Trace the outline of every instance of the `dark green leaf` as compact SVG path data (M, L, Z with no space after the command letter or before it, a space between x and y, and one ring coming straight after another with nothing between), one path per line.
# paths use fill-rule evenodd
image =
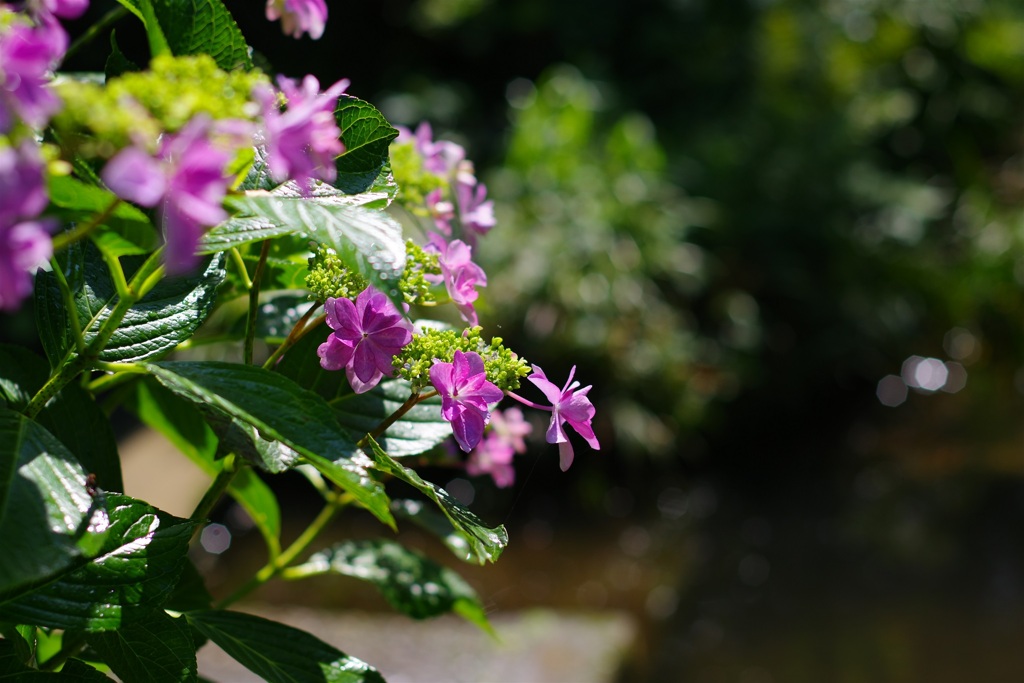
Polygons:
M339 98L335 111L335 119L342 133L342 140L345 145L345 152L336 159L337 177L334 185L348 194L363 193L373 186L388 160L389 143L400 134L373 105L354 97L344 95Z
M145 23L152 45L154 40L167 46L173 55L210 54L221 69L252 68L249 49L234 19L220 0L118 0ZM146 10L146 5L152 5L152 17ZM153 49L154 56L159 50Z
M220 442L219 456L223 457L230 453L242 456L250 463L263 470L274 474L283 472L299 464L300 454L279 441L263 438L255 427L238 419L227 417L219 413L212 413L206 417L217 434Z
M468 545L465 555L459 558L468 561L475 561L482 565L487 561L495 562L508 543L507 532L504 527L490 528L443 489L422 479L414 470L404 467L383 451L376 441L368 437L375 468L408 483L422 492L437 504L459 534L463 536Z
M95 474L99 488L116 491L123 490L119 457L115 437L108 418L85 390L76 382L65 386L37 416L37 421L54 435L71 451L87 473ZM21 410L48 379L49 369L46 361L23 347L0 344L0 397L4 397L13 408Z
M100 354L100 360L120 362L148 359L164 355L180 343L190 338L212 309L217 288L225 278L222 254L212 258L201 272L194 276L166 278L156 285L145 297L129 310L107 345ZM90 242L70 246L60 264L73 294L79 320L87 344L94 339L116 301L116 292L105 262L96 247ZM42 340L52 366L60 360L71 346L71 326L55 273L40 273L37 279L36 314Z
M224 463L216 459L218 439L193 401L180 397L149 377L135 384L123 403L125 408L137 415L143 422L162 434L213 479L220 471ZM272 556L279 552L280 514L276 498L267 485L249 470L244 469L236 474L227 491L245 510L256 524L267 543Z
M333 573L368 581L377 587L395 609L415 619L429 618L455 610L477 625L490 631L483 609L475 592L457 573L394 541L379 539L342 542L314 554L306 562L292 570L298 576Z
M195 680L197 675L196 655L190 629L185 618L172 618L161 610L155 610L144 618L116 630L87 635L86 642L124 683L183 683Z
M119 200L114 194L103 188L85 183L71 176L51 176L48 181L48 190L51 202L51 212L68 224L92 221L103 215L100 232L93 234L93 240L105 251L114 256L149 253L158 245L158 234L147 215L132 205Z
M376 287L401 305L401 297L397 284L405 269L405 245L400 224L383 212L339 203L266 194L246 196L229 200L228 204L238 212L239 216L212 230L205 241L201 243L200 250L204 252L249 242L255 234L264 239L282 234L295 233L333 248L347 267L362 274Z
M365 507L387 525L394 526L382 485L371 478L366 468L369 462L356 448L354 439L338 425L330 408L320 396L303 388L279 374L251 366L217 362L161 362L146 365L147 369L168 389L197 403L216 410L257 429L263 438L278 441L301 454L318 469L351 494Z
M86 474L70 452L52 435L37 423L7 409L0 407L0 536L3 540L0 555L0 602L25 594L40 584L74 568L99 553L107 532L107 513L101 501L91 497L86 485Z
M182 567L182 571L178 582L164 606L165 609L180 612L207 609L212 605L212 598L205 586L205 582L190 559L186 559Z
M119 494L107 494L107 503L110 524L100 554L88 563L17 599L0 605L0 618L53 628L80 629L92 632L117 629L163 605L172 592L182 571L194 523L168 515L140 501Z
M383 679L375 669L360 660L349 656L304 631L262 618L237 612L210 610L185 614L192 625L220 647L230 656L269 683L385 683Z
M111 52L106 61L104 69L105 76L108 81L111 79L129 72L133 72L142 70L136 64L126 57L120 49L117 43L114 30L111 30L110 40L111 44Z
M443 542L455 556L464 561L475 560L469 544L464 535L458 532L448 518L436 508L428 505L419 500L401 499L392 501L391 510L397 518L406 519L433 535Z
M79 660L71 658L67 661L60 672L46 672L30 668L19 660L10 641L0 640L0 681L15 683L110 683L110 679L101 672Z
M272 340L280 342L286 338L294 326L313 305L309 299L308 292L284 291L266 291L261 293L254 333L257 339ZM228 334L241 339L245 332L247 311L240 311L240 314L229 327Z
M396 457L417 455L426 452L452 435L451 424L440 415L441 397L434 397L420 402L406 412L400 420L391 425L378 442L389 455ZM349 393L330 402L340 423L355 433L370 433L386 418L402 406L411 394L410 385L405 380L393 379L383 381L371 391L361 394Z

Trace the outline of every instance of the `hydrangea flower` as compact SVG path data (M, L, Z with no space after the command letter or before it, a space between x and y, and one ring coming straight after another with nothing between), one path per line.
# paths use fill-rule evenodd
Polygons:
M427 194L425 198L426 207L434 222L435 226L444 236L449 237L452 235L452 229L451 222L455 216L455 208L453 204L444 198L444 194L441 188L436 188Z
M479 295L475 287L487 285L487 279L483 269L473 262L471 247L459 239L448 243L439 235L432 233L430 241L426 248L438 254L438 262L442 272L440 276L431 276L444 283L449 296L465 321L472 326L478 325L478 318L473 304Z
M333 113L339 96L345 91L349 84L347 79L340 80L320 94L318 79L308 74L300 85L291 79L279 78L278 83L287 100L287 109L282 112L279 107L277 94L268 86L257 87L252 95L260 103L265 124L265 143L270 172L278 183L294 178L304 193L310 192L314 178L332 183L336 177L334 159L345 151Z
M487 192L486 187L483 183L469 183L459 180L455 185L456 197L459 209L459 217L465 239L475 244L475 238L486 234L496 223L494 212L493 201L486 199Z
M599 450L600 446L591 424L596 410L587 396L592 386L578 389L580 382L573 382L575 366L571 370L565 386L561 388L549 381L540 366L532 365L533 372L527 379L540 389L552 406L540 405L509 392L511 397L530 407L553 412L546 435L546 442L559 444L560 468L565 472L574 460L574 451L563 426L566 422L595 450Z
M67 19L75 19L82 15L88 7L89 0L30 0L29 7L39 16L51 15Z
M384 376L394 376L392 360L412 339L412 326L385 295L371 286L362 291L354 302L344 298L329 298L325 304L328 324L332 331L328 338L318 349L322 368L329 370L346 369L347 378L355 393L363 393L375 387Z
M280 19L283 32L295 38L300 38L303 33L308 33L310 37L315 40L319 39L323 34L328 14L325 0L268 0L266 7L266 18L272 22Z
M211 127L209 120L197 117L175 135L164 137L156 158L135 147L125 148L109 161L102 171L102 178L111 190L121 198L149 207L158 206L166 242L165 261L169 273L187 272L197 261L195 247L204 229L222 222L229 216L221 205L231 179L224 170L232 155L229 150L213 144L210 139Z
M525 421L521 410L514 407L503 411L495 410L491 412L490 423L490 430L485 437L471 453L466 463L466 472L472 476L490 475L499 488L506 488L514 483L514 469L511 463L516 453L523 453L527 450L524 439L532 430L532 425Z
M43 164L35 146L26 141L16 148L7 147L0 149L0 310L15 310L32 291L32 273L52 256L52 244L49 234L50 224L46 221L31 220L47 205L47 199L43 179Z
M447 177L457 170L465 159L465 151L463 147L451 141L433 141L432 127L425 121L419 124L414 132L402 126L397 127L400 134L396 141L400 143L412 141L416 150L422 157L425 170L436 175Z
M35 128L42 128L60 108L61 102L49 87L49 71L67 48L67 35L53 17L43 16L36 27L14 22L0 33L0 133L8 133L20 119Z
M430 369L430 382L442 397L442 417L451 423L455 439L463 451L470 452L480 441L490 415L489 404L499 402L504 394L497 386L487 380L483 360L478 353L456 350L451 363L435 361Z

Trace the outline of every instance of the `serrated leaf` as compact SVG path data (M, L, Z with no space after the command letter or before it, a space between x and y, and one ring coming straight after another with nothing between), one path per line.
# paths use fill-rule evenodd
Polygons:
M174 55L210 54L221 69L252 68L250 50L241 32L230 13L220 0L118 0L144 22L152 43L155 34L158 42L163 42ZM152 5L152 19L148 15L146 5ZM157 25L152 25L154 19Z
M165 362L146 364L146 368L166 387L175 393L254 427L265 438L278 441L296 451L350 494L380 520L392 527L394 523L388 508L389 501L381 484L373 479L365 469L365 458L359 452L352 437L338 425L329 406L316 394L301 387L286 377L257 367L211 361L207 362Z
M339 98L334 113L346 151L336 159L337 178L333 185L348 194L362 193L372 187L388 160L388 150L390 143L399 133L372 104L345 94Z
M480 564L496 561L508 543L507 532L503 525L492 529L443 489L422 479L414 470L405 467L388 455L372 437L367 436L375 468L382 472L392 475L419 490L438 505L442 512L452 524L456 532L464 537L468 545L465 556L460 558L466 561L473 560Z
M106 346L100 353L100 360L118 362L135 361L160 357L191 337L212 310L218 286L225 280L224 255L215 255L201 272L193 276L165 278L128 311ZM117 295L107 267L98 250L90 241L71 246L59 262L73 296L86 345L93 340L115 304ZM59 362L71 346L71 326L56 275L51 272L42 272L37 276L36 297L36 313L41 339L52 367Z
M93 234L92 239L105 251L114 256L141 254L149 253L157 246L159 239L157 231L147 215L132 205L119 200L115 195L106 189L85 183L71 176L50 176L47 183L51 204L50 212L60 218L63 223L70 224L91 221L103 216L99 231Z
M269 683L384 683L383 677L371 666L338 650L308 633L280 623L238 612L210 610L186 613L188 620L197 630L215 643L230 656Z
M234 242L235 238L251 241L252 235L257 234L263 239L284 234L295 233L333 248L347 267L361 274L400 306L402 300L397 285L404 271L406 257L401 225L385 213L357 206L329 205L312 200L264 194L245 196L228 200L228 204L240 215L211 231L213 242L201 242L200 249L204 254L216 246L237 246L243 242ZM254 221L251 225L245 222L250 219Z
M441 416L441 397L434 397L420 402L411 408L378 439L381 448L393 457L411 456L426 452L451 436L451 424ZM355 433L370 433L385 419L402 406L412 393L408 382L398 379L381 381L373 390L362 394L349 393L338 397L330 402L340 424Z
M296 576L307 576L332 573L355 578L372 583L395 609L415 619L430 618L455 610L480 627L490 631L483 609L475 592L457 573L394 541L382 539L346 541L317 552L301 565L288 571Z
M28 593L35 587L73 569L98 553L107 533L107 514L101 500L93 499L86 486L86 473L63 444L36 422L5 408L0 408L0 537L3 541L0 556L0 603Z
M122 405L150 427L161 433L194 463L213 479L221 471L224 462L216 460L218 439L193 401L178 396L150 378L135 383ZM254 522L266 541L271 556L276 556L280 548L280 513L276 498L267 485L248 469L237 472L227 491L242 507Z
M184 683L197 680L197 664L191 631L185 618L172 618L164 612L157 610L141 619L114 631L90 634L85 638L88 644L124 683Z
M166 514L141 501L119 494L106 494L110 526L99 554L89 562L63 575L57 580L0 606L0 618L52 628L77 629L93 632L117 629L163 605L177 584L184 562L195 523Z
M448 518L436 508L430 506L419 500L403 499L393 500L391 507L392 511L397 518L406 519L438 538L458 559L465 561L473 561L474 557L468 542L463 534L459 533Z
M65 663L60 672L42 671L28 667L18 658L11 643L0 639L0 680L15 683L110 683L110 679L101 672L78 659L71 658Z

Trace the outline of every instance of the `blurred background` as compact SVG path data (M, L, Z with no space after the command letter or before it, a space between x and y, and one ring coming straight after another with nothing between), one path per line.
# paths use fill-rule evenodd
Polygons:
M498 226L481 242L477 256L491 278L480 303L485 327L560 382L574 364L596 407L600 453L579 446L573 469L562 475L554 449L540 443L518 461L516 487L499 491L486 480L456 478L449 487L488 520L508 525L512 545L497 566L463 571L495 613L539 605L575 610L615 610L632 616L641 634L619 673L622 681L734 681L741 683L1024 680L1024 228L1024 5L1006 0L562 0L384 0L374 3L332 3L326 35L318 42L291 42L248 1L227 2L252 45L286 75L316 74L324 84L347 76L352 94L374 102L396 125L432 121L436 136L464 143L497 207Z

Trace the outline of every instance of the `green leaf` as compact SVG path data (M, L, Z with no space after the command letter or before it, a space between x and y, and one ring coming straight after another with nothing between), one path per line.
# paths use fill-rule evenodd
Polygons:
M377 440L381 447L392 457L420 455L446 440L452 433L450 423L443 418L440 411L441 399L437 396L420 402L410 409ZM408 382L398 379L384 380L372 390L362 394L349 393L331 401L331 406L335 409L338 421L355 433L370 433L386 418L402 406L412 393Z
M278 441L301 454L307 460L349 493L381 521L390 526L395 524L388 508L389 501L381 484L371 477L366 469L369 462L358 450L352 437L338 425L330 408L320 396L301 387L282 375L258 367L210 361L206 362L165 362L146 364L146 368L168 389L197 403L216 410L257 429L263 438Z
M375 669L362 661L347 655L306 632L269 620L239 612L210 610L186 613L188 620L197 630L218 645L230 656L269 683L384 683L384 679Z
M42 671L30 668L23 663L17 656L10 641L0 640L0 680L16 683L110 683L110 679L101 672L78 659L69 659L64 665L60 672Z
M136 619L142 618L167 600L178 583L195 523L168 515L142 502L120 494L106 494L110 525L100 552L94 559L54 581L17 599L0 605L0 618L52 628L79 629L92 632L118 629Z
M495 562L508 543L507 532L504 527L490 528L443 489L422 479L414 470L405 467L386 454L372 437L367 436L376 469L404 481L425 494L436 503L453 526L456 532L462 536L468 545L464 555L459 558L483 564L487 561Z
M157 231L146 214L130 204L119 200L114 194L103 188L85 183L71 176L49 176L48 183L51 205L50 211L67 224L89 222L100 216L105 216L100 223L101 229L91 237L102 250L113 256L147 254L157 246L159 239Z
M403 499L393 500L391 510L397 518L406 519L438 538L458 559L465 561L476 561L464 535L458 532L450 521L443 513L419 500Z
M116 630L87 635L86 642L124 683L183 683L197 680L197 667L195 648L186 618L172 618L163 611L157 610L143 618Z
M57 396L50 400L36 418L38 422L65 445L87 472L95 475L98 486L104 489L118 491L123 490L120 463L116 440L108 418L88 393L78 383L70 383L61 389ZM0 344L0 397L5 397L9 405L16 409L23 409L30 399L47 381L49 374L48 364L45 360L22 347Z
M200 251L204 253L249 242L257 234L260 240L293 232L333 248L347 267L365 276L372 284L399 304L402 300L397 285L404 271L406 257L401 225L385 213L361 207L293 197L262 194L229 199L228 203L240 216L212 230L200 245Z
M141 71L140 67L125 56L117 43L114 30L111 30L110 40L111 44L111 52L105 63L104 72L106 81L129 72Z
M135 384L122 405L146 424L162 434L194 463L213 479L220 471L224 463L216 459L218 439L193 401L185 399L170 391L150 377ZM271 557L276 556L280 548L280 513L276 498L267 485L252 471L244 469L237 473L227 491L250 516L266 541Z
M101 360L119 362L135 361L159 357L174 349L178 344L190 338L212 310L218 286L225 280L224 255L216 255L208 262L203 270L194 276L165 278L127 312L111 339L99 355ZM73 296L86 345L93 340L115 304L117 295L106 264L96 247L90 242L70 246L60 264ZM51 272L41 272L37 277L36 315L41 337L51 365L59 363L72 344L71 326L56 275ZM124 259L128 263L139 259Z
M31 591L35 587L74 568L99 553L107 532L107 514L101 500L94 499L87 489L85 472L66 448L39 424L5 408L0 408L0 540L0 603Z
M230 13L220 0L118 0L145 23L154 57L168 50L175 55L210 54L221 69L229 71L238 68L252 69L248 45Z
M490 630L483 608L474 590L455 572L392 540L369 540L346 541L317 552L301 565L287 571L298 577L332 573L355 578L373 583L395 609L415 619L425 619L455 610L485 630Z
M333 185L349 195L364 192L374 185L388 159L389 143L400 134L373 105L357 98L345 95L339 98L334 113L346 151L336 159L337 178Z
M212 604L212 598L205 586L205 582L193 563L190 559L186 559L178 582L164 606L165 609L180 612L195 610L209 609Z

